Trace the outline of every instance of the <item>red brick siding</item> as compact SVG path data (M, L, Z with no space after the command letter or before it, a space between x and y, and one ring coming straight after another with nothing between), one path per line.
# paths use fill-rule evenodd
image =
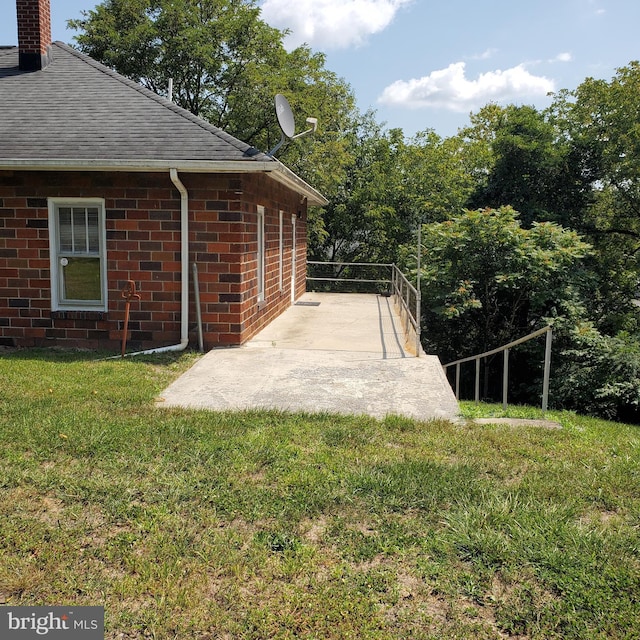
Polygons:
M28 53L45 54L48 48L51 44L51 29L50 6L49 0L17 0L16 6L17 11L19 51L23 53Z
M26 346L55 344L112 349L119 349L125 305L121 292L128 279L134 281L142 299L131 303L128 349L145 349L180 342L181 292L180 198L167 173L115 173L18 172L0 171L0 343ZM305 289L306 207L300 204L299 195L263 175L221 175L180 174L189 194L189 323L191 340L195 342L196 320L191 265L197 262L205 346L241 344L291 304L291 215L301 215L297 222L297 298ZM108 312L51 312L48 216L48 197L104 197L106 209ZM258 204L265 207L266 268L264 304L257 305L257 247L256 224ZM279 210L284 212L284 233L283 288L279 287Z

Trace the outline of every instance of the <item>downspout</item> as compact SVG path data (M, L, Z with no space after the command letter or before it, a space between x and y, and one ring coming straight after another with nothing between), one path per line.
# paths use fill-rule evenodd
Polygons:
M179 192L181 197L181 340L178 344L162 347L154 348L133 353L125 354L129 356L142 355L166 352L177 352L185 350L189 343L188 332L188 306L189 302L188 293L189 282L188 259L188 251L189 247L188 234L189 229L188 224L189 199L187 189L181 181L178 175L177 169L171 167L170 172L171 181Z
M188 336L188 316L189 298L188 294L189 280L188 258L189 244L189 228L188 224L189 198L187 190L178 175L177 169L171 167L170 172L170 177L174 185L180 193L181 199L181 283L182 287L181 296L181 341L179 346L179 350L184 350L187 346L189 341Z

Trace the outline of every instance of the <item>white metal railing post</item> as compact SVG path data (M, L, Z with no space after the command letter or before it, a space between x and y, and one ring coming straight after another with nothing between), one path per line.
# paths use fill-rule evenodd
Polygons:
M457 376L460 364L474 360L476 361L476 400L479 401L479 379L480 363L481 359L503 352L504 356L503 383L503 406L506 410L508 397L508 358L510 349L547 333L546 337L543 388L543 408L545 411L548 404L552 335L552 329L549 325L524 337L492 350L479 354L467 357L442 365L444 371L447 372L449 367L456 365Z
M455 391L456 399L459 400L460 396L460 364L459 362L456 366L456 385Z
M421 292L418 288L416 298L416 357L420 357L421 345Z
M552 330L550 326L546 335L545 348L545 355L544 366L543 383L542 406L542 411L546 412L548 408L549 385L550 377L551 350L552 346Z
M507 407L508 397L508 386L509 364L509 350L507 347L504 351L503 368L503 408L505 411Z
M415 318L416 322L416 357L420 357L421 343L421 255L422 251L421 240L422 225L419 221L418 228L417 266L416 285L416 314Z
M409 300L409 295L408 280L405 284L405 294L404 298L406 307L405 324L405 336L408 336L409 328L409 310L410 308L408 304Z

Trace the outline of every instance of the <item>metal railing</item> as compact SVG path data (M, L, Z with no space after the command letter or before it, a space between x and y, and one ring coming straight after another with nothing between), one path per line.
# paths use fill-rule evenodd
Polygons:
M397 307L398 306L401 318L404 323L405 334L410 341L413 332L416 357L420 357L421 349L421 295L419 290L411 284L405 276L396 265L392 265L392 289Z
M308 273L306 281L322 283L327 286L331 283L343 283L375 285L383 294L393 296L401 318L407 340L414 342L416 357L420 356L421 348L420 341L421 337L420 314L421 299L419 290L410 283L406 277L395 264L383 263L356 263L308 261L308 267L331 268L331 274L319 276ZM386 277L378 278L370 276L373 271L382 269ZM367 275L356 277L355 271L361 269Z
M498 353L503 352L503 382L502 386L503 408L506 409L508 397L509 363L509 351L514 347L546 334L542 399L542 410L547 411L548 405L552 336L552 328L547 326L522 338L487 352L454 361L443 365L446 376L448 367L456 366L455 379L455 396L459 400L460 393L460 365L474 360L476 364L475 373L475 401L480 402L480 368L481 360Z
M392 280L388 272L395 265L384 263L358 263L311 261L307 261L308 267L317 267L324 268L327 275L317 276L312 274L308 268L307 281L321 282L326 284L331 283L354 283L377 285L390 285ZM369 274L381 269L388 274L382 278L369 277L356 274L359 271Z

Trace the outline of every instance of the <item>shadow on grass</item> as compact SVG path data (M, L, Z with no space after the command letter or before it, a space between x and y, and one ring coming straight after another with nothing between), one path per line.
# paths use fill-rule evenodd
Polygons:
M181 352L170 352L132 356L128 355L123 358L119 354L105 350L96 350L74 349L62 347L22 348L4 347L0 349L0 358L24 361L33 361L69 363L82 362L93 362L111 360L135 361L139 363L168 365L178 361L186 354L193 356L198 355L197 351L189 350Z

